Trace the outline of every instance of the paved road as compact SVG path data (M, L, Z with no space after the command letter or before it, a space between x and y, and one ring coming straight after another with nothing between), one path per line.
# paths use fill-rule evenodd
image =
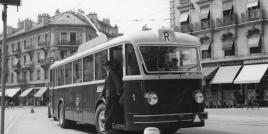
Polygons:
M205 127L199 128L189 128L181 129L175 134L237 134L267 134L268 130L268 108L262 108L258 110L234 109L206 109L209 113L209 120L207 120ZM59 127L58 122L47 118L47 108L43 107L35 108L35 113L30 113L30 107L26 107L22 108L15 108L6 110L6 121L5 130L6 134L46 134L50 133L57 134L97 134L92 127L81 125L77 125L76 127L69 129L63 129Z

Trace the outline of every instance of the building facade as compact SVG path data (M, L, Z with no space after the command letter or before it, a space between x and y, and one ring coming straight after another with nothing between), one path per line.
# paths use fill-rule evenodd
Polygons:
M268 57L268 25L267 21L268 9L268 0L170 0L170 27L177 31L191 34L200 38L200 46L202 58L203 73L205 77L204 85L206 96L206 105L212 107L226 107L238 104L249 104L249 102L254 101L258 102L262 106L268 106L268 77L267 73Z
M47 100L47 95L45 87L48 80L48 71L49 67L52 62L66 58L76 52L80 44L81 44L96 37L96 32L92 26L82 17L77 13L70 11L61 13L57 10L54 16L51 16L47 14L42 14L38 15L37 22L33 22L29 19L25 19L24 21L18 21L17 28L8 27L7 30L8 34L7 39L7 64L6 95L9 101L16 105L20 104L23 105L30 105L45 104ZM118 26L112 26L107 21L108 19L101 21L97 17L92 20L103 33L107 35L108 38L112 38L118 36Z

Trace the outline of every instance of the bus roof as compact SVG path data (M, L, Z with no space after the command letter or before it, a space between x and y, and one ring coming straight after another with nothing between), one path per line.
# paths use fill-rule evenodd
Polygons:
M56 62L50 66L50 69L57 67L66 63L66 62L70 62L80 58L86 55L90 54L94 52L100 51L105 48L110 46L116 44L123 42L129 42L133 44L134 45L142 43L160 43L162 42L166 44L167 43L172 43L187 44L197 46L199 45L199 39L191 35L183 33L175 32L173 30L169 29L165 29L161 28L163 29L144 31L138 32L136 33L128 34L109 40L106 42L100 44L87 50L77 53L65 59Z

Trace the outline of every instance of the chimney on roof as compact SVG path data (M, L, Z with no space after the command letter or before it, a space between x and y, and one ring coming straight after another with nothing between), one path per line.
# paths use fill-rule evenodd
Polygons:
M90 13L86 16L95 21L99 20L98 19L98 17L96 13Z
M49 14L39 14L38 17L38 23L41 24L39 23L46 24L50 22L50 18Z
M32 28L32 26L33 22L29 19L25 19L24 22L24 26L25 30L28 30Z
M59 9L57 9L55 13L55 15L59 15L60 13Z
M19 31L21 29L24 28L24 21L22 21L19 19L17 23L17 27Z
M15 28L11 26L7 26L7 34L10 35L16 32L16 29Z
M106 24L110 25L110 19L108 18L103 18L103 22Z

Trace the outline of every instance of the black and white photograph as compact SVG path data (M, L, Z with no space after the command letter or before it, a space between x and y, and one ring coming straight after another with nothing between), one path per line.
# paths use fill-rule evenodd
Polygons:
M268 134L268 0L0 0L1 19L0 26L0 134Z

